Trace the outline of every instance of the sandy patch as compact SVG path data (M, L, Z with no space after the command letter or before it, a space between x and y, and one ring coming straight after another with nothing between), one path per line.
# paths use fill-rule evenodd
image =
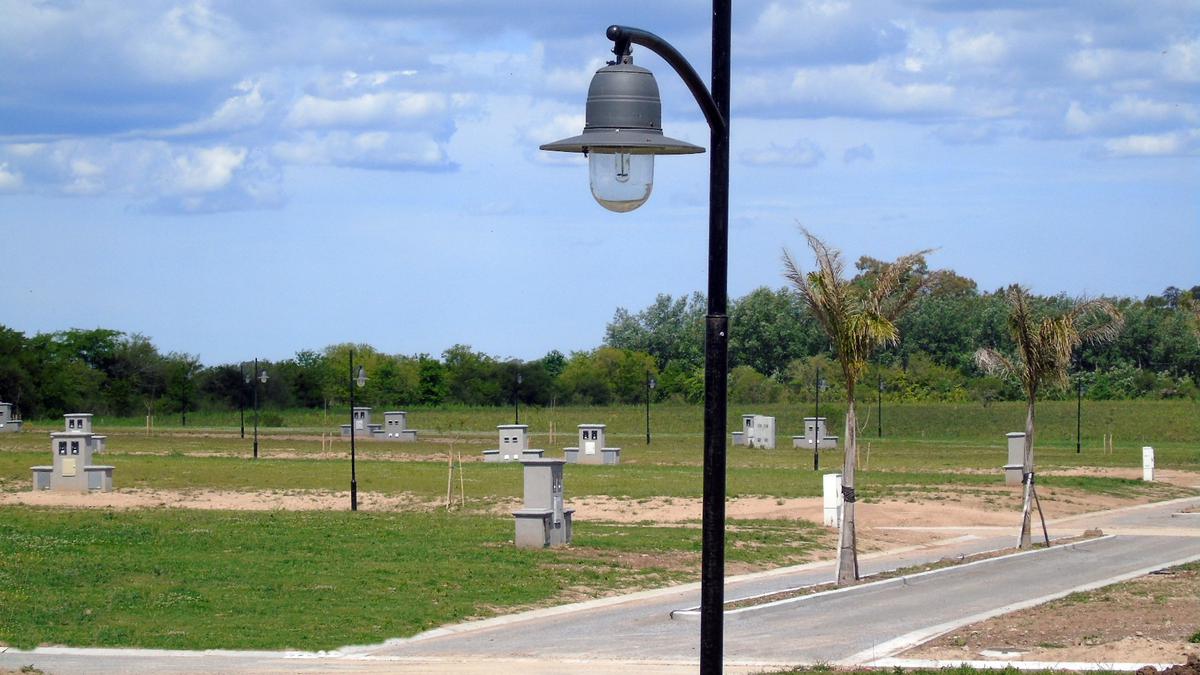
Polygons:
M246 492L207 490L188 490L184 491L125 489L112 492L80 494L48 492L28 492L0 493L0 504L18 504L32 506L127 509L166 508L263 511L268 510L350 510L350 492L296 491L268 491ZM359 508L363 510L382 511L410 511L436 509L440 503L419 499L411 495L386 495L374 493L359 493Z
M1200 570L1176 570L1170 574L1153 574L1128 582L1089 592L1086 601L1071 597L961 628L903 654L904 658L963 660L999 658L988 654L999 652L1011 654L1003 660L1165 663L1185 663L1187 654L1200 652L1200 645L1188 643L1189 637L1200 630Z

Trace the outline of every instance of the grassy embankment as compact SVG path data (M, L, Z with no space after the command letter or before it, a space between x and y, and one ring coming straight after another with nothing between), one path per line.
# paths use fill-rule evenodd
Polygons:
M512 521L471 511L452 513L243 512L151 510L116 512L10 507L0 509L0 625L0 642L23 646L45 643L205 648L327 648L409 634L443 623L517 607L578 597L581 589L629 589L694 578L700 540L697 527L579 521L572 550L517 551L510 546ZM248 460L249 444L232 428L166 428L148 438L134 427L98 418L98 429L110 435L106 461L118 466L118 487L243 490L346 490L345 441L323 455L319 426L272 430L262 436L262 460ZM986 489L1002 483L1003 431L1021 428L1020 405L954 406L885 406L885 438L871 438L870 469L859 476L865 500L915 491ZM646 447L640 408L523 410L521 415L539 434L533 442L555 456L574 439L573 424L596 420L610 424L610 444L624 446L623 465L615 467L572 466L568 474L568 498L599 494L633 498L700 496L700 412L691 406L655 406L653 416L654 443ZM1137 466L1144 441L1159 447L1159 467L1197 469L1197 404L1135 402L1084 408L1130 433L1118 432L1116 453L1100 455L1097 441L1074 453L1072 405L1043 404L1040 467ZM412 411L411 424L422 430L422 442L410 445L361 443L360 490L435 499L445 491L448 440L470 457L494 443L494 424L512 421L505 409ZM730 495L817 496L821 487L808 452L793 450L786 441L805 412L760 405L755 410L781 417L780 450L730 449ZM730 521L729 561L764 567L806 559L827 534L799 521ZM31 433L0 437L0 490L27 490L30 466L49 460L46 432L62 428L58 420L31 424ZM466 466L466 491L473 505L488 506L520 495L520 470L517 466L473 463ZM1179 489L1111 478L1051 475L1041 484L1125 495L1176 496ZM842 455L830 451L821 460L826 469L839 467ZM552 418L559 426L559 439L552 445L544 432ZM286 423L306 424L306 413L284 413Z

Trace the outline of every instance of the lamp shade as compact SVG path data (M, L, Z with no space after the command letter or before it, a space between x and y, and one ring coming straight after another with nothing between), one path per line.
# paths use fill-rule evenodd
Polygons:
M703 153L703 147L665 136L661 128L661 104L658 86L651 71L630 63L617 63L597 70L591 82L586 105L585 126L582 134L542 145L541 150L562 152L640 155L663 155Z

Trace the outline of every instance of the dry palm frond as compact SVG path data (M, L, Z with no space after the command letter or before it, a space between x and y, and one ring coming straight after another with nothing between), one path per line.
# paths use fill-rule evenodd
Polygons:
M1105 300L1077 300L1070 310L1058 316L1035 318L1029 304L1028 292L1020 286L1013 286L1005 293L1010 310L1008 321L1011 336L1016 346L1016 359L1011 359L991 349L981 349L976 354L976 362L980 368L990 373L1015 376L1020 379L1028 397L1034 398L1041 384L1060 384L1066 381L1071 357L1075 350L1085 344L1100 344L1116 338L1123 325L1123 317L1113 304Z
M1010 377L1017 374L1017 370L1013 363L1010 359L994 349L988 348L981 348L975 352L975 361L980 369L989 374L1005 377Z
M900 337L894 321L915 299L924 285L924 278L912 279L912 273L930 250L913 253L885 266L869 287L853 284L845 278L845 263L839 250L831 247L807 230L801 228L816 262L814 271L805 273L787 251L782 252L786 276L832 341L848 382L857 381L865 370L867 361L876 347L897 342Z

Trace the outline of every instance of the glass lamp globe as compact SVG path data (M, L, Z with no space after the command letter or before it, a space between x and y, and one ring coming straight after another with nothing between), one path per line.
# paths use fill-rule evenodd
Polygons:
M632 211L646 202L651 195L653 184L654 154L635 154L623 152L619 148L604 151L594 150L589 153L589 176L592 195L599 204L608 210L621 213Z

